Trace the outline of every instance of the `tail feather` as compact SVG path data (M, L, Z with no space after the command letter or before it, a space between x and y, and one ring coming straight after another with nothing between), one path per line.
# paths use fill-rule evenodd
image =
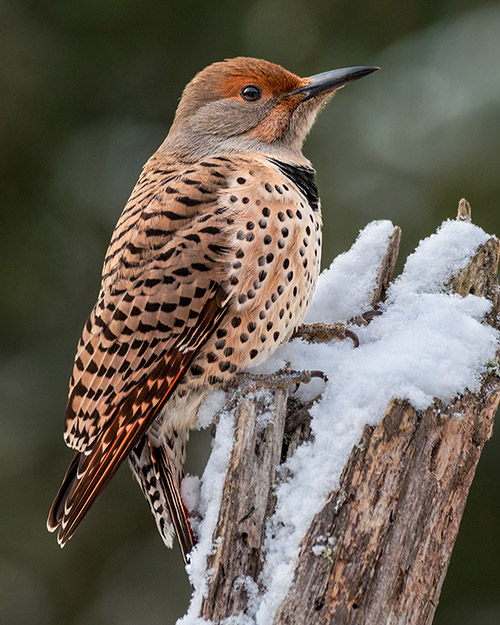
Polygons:
M187 564L189 560L188 556L194 545L194 541L186 510L182 501L180 490L180 476L173 458L169 458L167 448L153 445L145 435L140 443L134 448L129 457L131 467L145 497L149 504L161 536L167 546L171 548L174 531L178 540L184 562ZM184 445L185 440L181 437L177 440L177 444Z
M47 521L47 528L50 532L54 532L61 524L64 515L65 503L70 498L76 488L78 467L81 455L78 451L73 458L64 477L61 485L50 509Z
M192 531L187 517L187 513L180 494L180 485L179 480L175 478L171 465L164 448L156 448L152 447L152 455L153 461L160 467L160 481L166 494L168 506L175 530L180 546L182 555L185 563L188 564L188 557L194 545L194 541Z
M102 440L92 453L88 455L77 452L70 465L50 510L47 522L48 529L52 532L59 528L57 539L62 548L71 537L80 523L96 499L110 480L123 460L128 454L135 441L140 424L128 429L122 428L118 440L119 444L114 447L104 445Z
M122 428L116 438L116 444L105 447L100 440L100 445L89 455L80 454L79 462L76 466L76 474L64 502L64 509L57 541L63 546L72 536L94 502L113 476L121 463L129 453L136 440L137 434L141 427L141 423L137 423L128 429Z

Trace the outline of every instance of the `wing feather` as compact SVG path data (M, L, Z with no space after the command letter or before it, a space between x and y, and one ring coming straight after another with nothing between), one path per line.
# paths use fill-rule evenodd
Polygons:
M49 514L48 525L49 530L53 531L59 527L58 541L62 546L69 540L95 500L114 474L120 465L151 425L174 390L182 376L193 361L200 347L213 334L227 310L227 305L220 307L220 301L224 299L219 286L205 305L201 315L199 328L189 330L183 338L189 343L189 335L199 337L194 348L184 348L167 354L150 373L149 377L130 392L109 421L109 426L103 430L92 447L85 453L78 452L73 460ZM173 493L170 504L172 517L179 514L180 497Z

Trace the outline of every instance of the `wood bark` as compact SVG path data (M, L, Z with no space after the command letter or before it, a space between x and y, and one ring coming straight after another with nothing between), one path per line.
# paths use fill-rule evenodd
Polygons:
M424 412L416 411L408 402L393 399L378 427L365 427L361 440L353 449L336 490L332 491L303 538L291 588L276 614L273 625L371 624L430 625L437 605L468 494L484 443L491 437L495 412L500 401L499 351L496 364L484 375L479 392L462 394L446 405L437 400ZM265 555L262 550L266 524L274 509L277 467L311 436L308 409L282 389L275 391L271 418L262 426L257 417L270 407L258 399L245 398L236 409L235 441L224 488L219 520L214 536L214 550L206 565L212 572L200 615L216 624L230 616L244 612L250 599L248 585L235 583L240 578L252 579L257 590ZM500 243L494 236L481 247L468 265L447 285L463 296L470 293L489 298L493 305L487 322L498 327L499 291L496 275ZM395 228L378 276L371 302L374 308L385 296L398 254L400 230ZM470 220L470 206L462 199L457 219ZM324 544L321 555L312 547Z

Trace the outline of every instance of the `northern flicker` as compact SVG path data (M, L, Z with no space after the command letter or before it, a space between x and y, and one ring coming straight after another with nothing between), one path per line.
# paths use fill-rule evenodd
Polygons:
M80 338L70 383L64 439L76 452L49 513L47 525L50 532L59 528L58 541L62 547L71 537L88 510L126 457L149 503L164 542L170 547L175 530L185 559L194 543L179 490L188 432L197 424L197 411L207 391L227 383L235 374L265 358L294 333L309 306L320 268L322 219L314 169L302 153L302 145L323 103L341 87L378 69L374 67L352 67L301 78L277 65L261 60L241 57L209 65L186 86L167 138L147 163L117 223L105 258L100 293Z

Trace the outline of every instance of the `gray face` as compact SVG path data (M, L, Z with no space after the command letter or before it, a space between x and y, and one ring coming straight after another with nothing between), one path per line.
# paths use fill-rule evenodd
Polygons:
M222 138L226 138L245 134L252 130L268 116L279 102L279 98L267 97L253 103L249 103L231 98L225 98L205 104L192 115L191 120L194 126L198 126L208 133Z
M302 79L276 65L253 59L236 59L212 65L197 76L186 87L175 117L174 123L162 149L186 159L194 160L212 155L252 152L294 157L304 160L301 154L302 144L315 119L316 114L328 95L307 99L304 94L290 94L308 83L308 79ZM258 97L247 99L245 88L256 87L248 95L257 93Z
M302 145L313 123L322 102L309 100L288 111L277 120L273 114L284 98L268 98L252 106L227 98L205 104L179 123L174 124L164 144L164 148L174 153L193 159L219 154L251 151L271 154L288 153L296 157L301 155ZM270 137L266 136L266 124L276 132Z

